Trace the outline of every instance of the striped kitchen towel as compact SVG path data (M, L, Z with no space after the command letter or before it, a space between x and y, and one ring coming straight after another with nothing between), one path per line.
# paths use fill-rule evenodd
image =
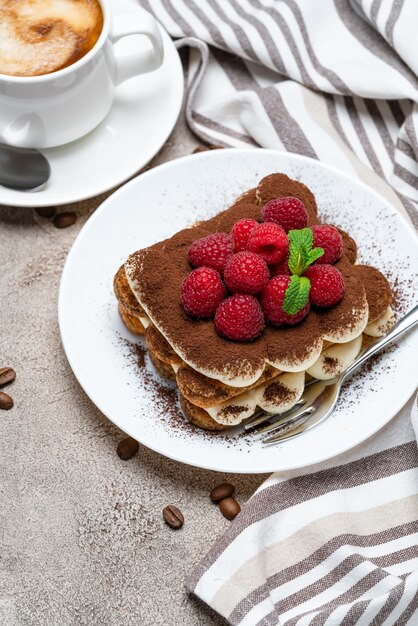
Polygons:
M380 434L348 454L309 469L275 474L268 479L248 502L229 529L216 543L188 578L186 586L234 625L247 626L343 626L418 625L418 453L410 418L411 406L410 402Z
M366 182L383 194L418 226L417 204L418 199L418 57L415 44L418 9L418 0L139 0L140 4L155 15L173 37L178 38L177 47L189 46L191 50L188 77L187 120L193 131L205 141L223 146L241 147L258 146L295 152L316 158Z
M416 52L416 26L418 22L418 0L139 0L143 7L151 11L177 41L177 47L190 47L186 116L191 129L206 142L235 147L261 146L300 153L324 161L375 188L418 229L418 56ZM410 402L382 432L351 452L316 467L273 475L253 496L230 527L191 574L185 585L233 624L244 626L343 626L418 625L418 453L413 427L418 431L416 401ZM411 376L417 373L411 363Z

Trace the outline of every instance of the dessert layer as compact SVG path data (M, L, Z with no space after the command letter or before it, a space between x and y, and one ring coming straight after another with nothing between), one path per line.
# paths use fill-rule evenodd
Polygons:
M305 372L285 373L271 369L254 384L243 391L236 388L229 388L213 380L207 379L184 364L179 366L177 361L171 363L172 354L166 349L167 343L157 330L149 326L146 331L145 337L152 362L161 375L176 380L181 395L187 403L188 408L194 407L194 413L201 416L208 415L211 420L211 428L214 428L214 422L224 426L232 426L251 416L259 408L273 414L283 412L293 407L302 395L306 379L317 378L321 380L331 379L347 369L354 361L358 354L365 349L375 339L364 334L348 343L342 344L327 344L314 366Z
M374 337L383 334L382 329L386 330L392 314L389 307L384 315L370 325L378 335L369 336L365 333L352 341L344 344L331 344L324 341L324 348L316 363L305 373L286 374L270 367L266 368L262 375L254 385L243 390L225 385L214 379L210 379L195 371L183 362L156 328L149 324L145 331L145 338L152 363L163 377L176 380L180 393L184 412L194 423L204 428L219 430L239 423L254 413L257 407L272 413L280 413L293 407L303 391L301 380L305 381L305 375L323 380L332 378L348 368L356 357L360 349L364 350ZM139 318L129 316L133 319L139 322Z
M360 352L366 349L373 339L364 335L346 344L335 344L325 349L316 366L307 372L291 373L282 373L270 381L213 406L201 407L194 405L186 396L188 410L194 406L194 413L199 415L202 420L205 413L210 417L212 426L217 423L224 427L230 427L238 424L252 416L259 409L274 414L282 413L294 407L303 394L306 382L314 377L324 381L332 378L344 371L352 364Z
M146 342L154 363L158 361L166 365L165 371L170 373L172 378L174 372L180 392L191 402L203 408L232 398L243 391L247 391L254 386L269 381L279 375L281 371L271 366L267 365L262 374L253 385L242 389L228 385L203 375L186 364L178 355L159 331L151 324L143 311L137 316L127 313L129 302L129 294L124 291L125 301L118 290L117 294L119 311L124 322L128 329L135 334L145 334ZM324 341L321 354L311 368L316 378L327 379L341 372L340 361L336 362L337 367L332 367L333 357L337 347L328 341ZM366 326L363 336L380 337L387 332L392 323L392 311L389 306L384 314L379 318ZM328 347L332 347L331 353L326 352ZM318 365L321 361L321 372ZM344 348L340 354L344 355ZM343 349L345 344L340 344Z

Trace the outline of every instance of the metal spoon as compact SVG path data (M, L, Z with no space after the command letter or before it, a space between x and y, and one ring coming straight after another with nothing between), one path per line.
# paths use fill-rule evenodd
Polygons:
M14 147L0 142L0 185L15 190L25 192L35 192L40 191L45 188L50 177L51 170L48 160L36 149Z

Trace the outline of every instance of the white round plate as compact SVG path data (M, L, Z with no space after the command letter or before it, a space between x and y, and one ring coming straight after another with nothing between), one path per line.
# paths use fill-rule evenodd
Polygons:
M164 43L164 60L162 66L154 72L133 78L118 87L114 104L106 119L93 131L81 139L61 147L43 150L51 165L51 177L46 189L35 193L27 193L10 190L0 186L0 205L38 207L71 203L89 198L109 190L130 178L150 161L165 143L177 120L182 104L184 84L182 66L176 49L168 34L160 27ZM115 45L122 54L129 53L147 45L145 38L129 37ZM143 9L130 0L112 0L111 4L114 15L135 11L144 13ZM75 116L82 113L75 111Z
M418 332L411 333L368 368L352 379L345 389L336 410L326 422L297 438L273 447L263 448L257 438L239 433L209 433L189 425L172 402L170 386L157 375L148 361L143 366L142 341L130 335L119 319L112 284L114 274L130 253L167 237L199 219L211 217L229 206L238 195L257 184L262 177L273 172L282 172L307 184L316 196L320 213L327 220L347 230L357 241L361 260L375 265L387 274L393 283L397 280L397 295L405 312L415 303L414 270L418 262L418 243L414 232L385 200L367 187L316 161L301 156L259 149L243 150L234 149L212 151L179 159L157 167L131 181L105 201L84 226L70 252L62 276L59 301L59 320L63 344L70 364L83 389L102 412L120 428L143 444L175 460L213 470L242 473L262 473L305 466L338 455L369 437L390 420L413 393L416 380L411 367L418 349Z

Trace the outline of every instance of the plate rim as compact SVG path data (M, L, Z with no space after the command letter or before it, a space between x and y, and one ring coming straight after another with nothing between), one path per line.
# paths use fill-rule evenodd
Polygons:
M175 44L159 21L157 19L165 44L169 48L177 68L177 79L173 82L176 101L172 108L172 119L158 141L144 160L132 161L132 167L126 170L123 176L94 190L77 195L61 197L60 191L56 191L52 196L43 196L42 192L14 192L10 198L2 198L2 189L0 185L0 206L6 206L31 209L49 206L61 206L81 202L100 195L129 182L140 175L140 170L145 167L158 153L164 145L172 132L178 120L183 103L185 83L181 60ZM41 149L42 153L48 157L49 151L63 148L77 142L71 142L55 148ZM135 5L138 11L149 13L139 5ZM73 158L77 157L78 152L74 151ZM81 141L91 133L89 133L80 139ZM6 190L12 193L13 190ZM164 53L167 54L167 48ZM106 118L101 122L105 122Z
M105 417L123 432L137 440L144 446L172 460L183 464L216 472L243 474L268 474L277 471L291 471L316 465L341 456L365 442L388 424L415 393L416 385L412 382L407 398L403 397L394 406L387 419L360 439L342 448L335 454L324 454L312 462L288 465L274 469L270 467L257 469L239 470L225 463L221 468L202 463L191 462L176 456L175 451L168 453L157 445L151 445L142 441L128 429L123 428L101 407L101 402L94 399L81 382L76 374L66 341L63 326L63 296L67 274L72 258L76 253L79 242L94 225L102 212L129 188L137 185L139 180L152 176L168 168L176 167L179 162L185 162L192 160L217 159L220 155L231 154L239 156L260 152L267 154L285 156L297 161L311 163L323 168L365 189L367 193L372 193L380 202L391 207L396 214L400 218L414 240L418 249L418 235L402 214L397 211L390 202L374 189L362 181L357 180L348 174L318 160L302 155L279 150L259 148L230 148L219 151L207 151L195 154L186 155L166 162L138 175L126 183L103 201L83 226L74 241L67 255L62 271L58 296L58 319L60 335L65 355L72 371L78 383L89 398Z

